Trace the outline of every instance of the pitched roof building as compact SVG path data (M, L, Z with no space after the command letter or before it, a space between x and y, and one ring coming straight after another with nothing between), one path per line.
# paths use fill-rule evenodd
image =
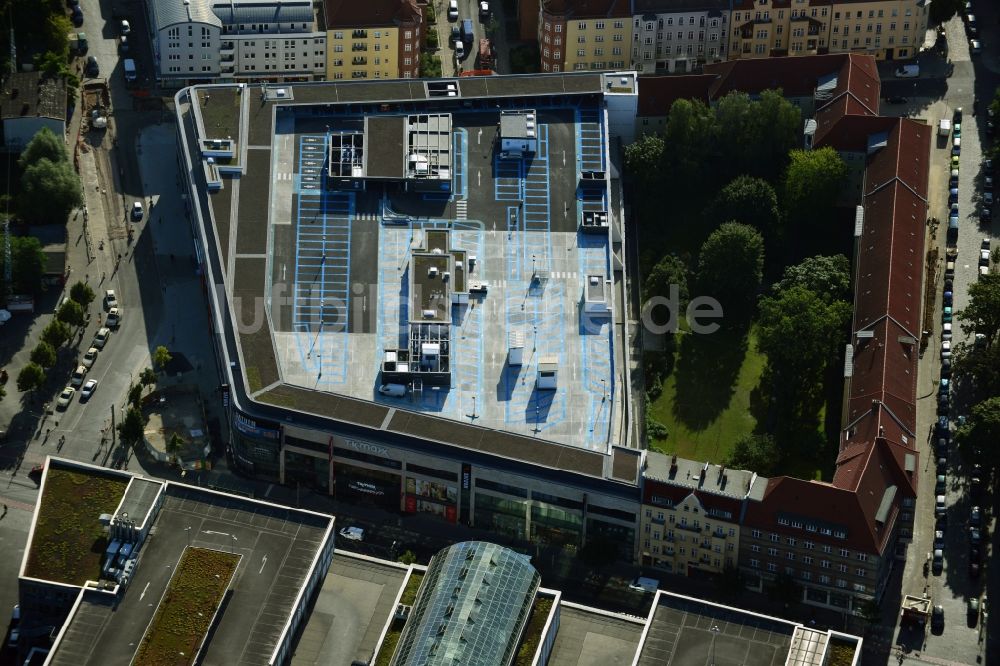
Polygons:
M916 444L916 384L922 310L922 290L929 151L933 128L909 119L879 117L880 83L872 56L840 54L728 62L706 66L704 75L663 80L657 76L640 78L639 121L648 132L646 119L665 118L672 100L688 96L711 102L735 90L753 95L777 87L803 110L806 145L834 147L846 160L857 184L844 195L860 209L855 226L854 279L854 313L851 340L845 352L846 405L836 470L830 483L784 476L758 480L764 487L745 496L739 526L739 565L753 587L760 589L780 576L790 577L801 587L803 602L852 612L867 600L880 598L895 562L903 556L911 536L919 460ZM654 454L650 454L644 476L643 513L656 517L665 502L657 473ZM643 562L656 567L656 557L643 551ZM643 532L644 546L656 522Z

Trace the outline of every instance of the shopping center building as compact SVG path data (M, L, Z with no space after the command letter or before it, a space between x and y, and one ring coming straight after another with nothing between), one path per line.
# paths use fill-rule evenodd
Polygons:
M624 257L624 214L619 178L620 146L632 140L638 98L634 73L586 73L298 84L279 87L222 85L188 87L176 95L180 164L224 382L220 397L230 415L232 463L254 476L408 513L428 513L510 537L574 549L598 539L614 544L628 561L635 556L641 458L628 386L631 350Z

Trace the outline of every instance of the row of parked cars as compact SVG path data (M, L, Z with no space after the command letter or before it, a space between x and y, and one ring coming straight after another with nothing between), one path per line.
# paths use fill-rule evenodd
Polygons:
M90 347L83 355L78 366L71 376L70 382L57 397L56 404L57 408L66 409L79 391L81 403L90 399L97 389L98 381L92 378L86 380L86 376L95 363L101 350L103 350L111 336L112 331L120 326L122 319L122 311L120 307L114 290L107 290L104 296L103 305L107 312L104 325L99 328Z

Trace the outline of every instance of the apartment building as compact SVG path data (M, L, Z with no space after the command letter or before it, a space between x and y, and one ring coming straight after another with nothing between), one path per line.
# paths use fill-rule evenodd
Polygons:
M323 3L328 45L326 66L327 80L418 78L422 30L422 11L415 0L372 0L364 2L353 0L327 0Z
M725 60L730 10L730 0L633 0L633 28L632 67L641 73L680 73L692 71L704 64Z
M542 0L539 7L538 40L541 58L541 71L548 72L618 69L626 67L632 58L631 4L629 0Z
M831 9L829 44L830 52L866 53L880 60L908 59L917 56L928 25L930 0L879 0L855 1L835 2Z
M326 66L326 35L317 29L311 2L306 0L152 0L146 5L151 28L156 76L161 83L182 85L194 81L305 81L324 78Z
M761 501L768 480L752 472L650 452L646 457L642 481L642 503L640 519L640 561L642 566L682 575L693 573L721 573L725 568L737 566L741 524L747 503Z
M830 53L854 53L871 55L880 60L909 59L916 55L927 27L929 1L923 0L735 0L733 4L730 34L729 59L756 58L787 55L797 56Z
M779 88L803 113L803 146L835 148L848 164L851 178L842 195L848 211L856 206L854 262L855 286L853 333L845 352L846 407L836 468L830 483L783 476L764 480L765 488L748 496L739 523L738 565L750 588L762 591L783 578L797 585L803 603L854 613L867 601L880 599L895 565L905 559L912 535L919 461L916 427L916 382L921 324L924 247L929 158L933 127L907 119L879 116L880 83L873 55L840 54L733 61L706 66L702 75L640 77L637 132L660 132L672 102L687 97L711 103L734 90L757 96L762 90ZM663 548L676 560L679 543L662 543L669 520L664 492L653 493L650 478L663 476L652 463L644 473L640 561L665 570ZM678 562L668 560L676 573Z

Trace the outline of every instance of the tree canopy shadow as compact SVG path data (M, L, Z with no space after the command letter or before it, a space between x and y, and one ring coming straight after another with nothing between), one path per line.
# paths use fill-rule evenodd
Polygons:
M748 326L721 330L709 335L685 334L679 339L679 350L675 367L675 394L672 407L673 416L691 430L702 430L714 421L728 406L735 392L736 382L748 348Z

